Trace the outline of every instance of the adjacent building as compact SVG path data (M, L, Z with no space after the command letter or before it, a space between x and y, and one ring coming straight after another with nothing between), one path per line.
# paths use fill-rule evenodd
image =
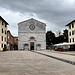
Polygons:
M46 49L46 24L36 20L32 18L31 19L18 23L18 49L21 50L35 50Z
M4 50L2 49L5 48L7 45L7 27L8 23L0 16L0 51Z
M18 37L11 36L13 35L11 33L8 29L7 34L7 49L10 50L18 50Z
M73 20L73 21L66 25L67 27L68 25L68 39L69 43L75 43L75 20Z
M71 46L74 50L75 48L75 20L73 20L73 21L67 24L66 26L68 26L68 39L69 43L73 44Z

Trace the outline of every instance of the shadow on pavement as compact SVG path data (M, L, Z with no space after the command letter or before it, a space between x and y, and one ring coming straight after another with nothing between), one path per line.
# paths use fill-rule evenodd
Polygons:
M30 51L32 52L43 55L51 58L59 60L70 64L75 65L75 62L64 59L56 57L49 55L42 53L34 51Z

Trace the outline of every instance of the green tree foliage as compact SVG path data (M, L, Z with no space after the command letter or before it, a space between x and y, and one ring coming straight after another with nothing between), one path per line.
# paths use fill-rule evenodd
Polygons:
M55 35L52 31L48 31L46 34L46 44L48 45L55 44Z
M65 32L63 34L64 38L64 42L68 42L68 30L66 29L62 31Z
M58 36L57 38L56 36L56 41L55 39L56 44L66 42L68 42L68 30L66 28L64 31L63 29L63 34Z
M63 34L58 36L59 37L55 37L55 35L52 31L48 31L46 34L46 43L49 47L51 44L56 44L66 42L68 42L68 30L66 28L64 31L63 29Z

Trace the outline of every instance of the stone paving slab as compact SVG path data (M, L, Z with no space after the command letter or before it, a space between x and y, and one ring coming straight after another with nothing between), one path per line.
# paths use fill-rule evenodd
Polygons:
M0 55L0 75L75 75L75 66L61 61L48 57L43 55L39 54L29 51L8 51L6 52L1 52ZM43 52L49 54L45 51L41 51Z
M72 55L75 56L75 51L57 51L51 50L47 50L45 51L50 51L56 53L64 54L68 55Z
M72 64L72 62L75 66L75 56L68 54L67 54L60 52L48 51L36 51L38 52L46 54L56 58L57 59L63 60L64 62L68 62Z
M75 51L70 51L66 52L58 52L61 53L71 55L75 56Z

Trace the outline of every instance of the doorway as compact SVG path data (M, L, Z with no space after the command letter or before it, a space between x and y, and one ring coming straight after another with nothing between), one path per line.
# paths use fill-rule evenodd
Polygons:
M34 50L34 42L30 42L30 50Z

